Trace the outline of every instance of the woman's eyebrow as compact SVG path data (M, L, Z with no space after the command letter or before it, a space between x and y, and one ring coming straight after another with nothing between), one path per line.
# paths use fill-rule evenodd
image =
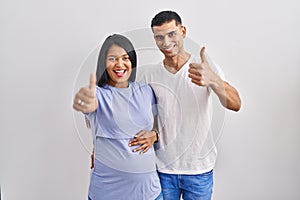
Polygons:
M127 52L126 54L123 54L119 56L112 54L108 54L107 57L114 57L118 58L119 57L128 56Z

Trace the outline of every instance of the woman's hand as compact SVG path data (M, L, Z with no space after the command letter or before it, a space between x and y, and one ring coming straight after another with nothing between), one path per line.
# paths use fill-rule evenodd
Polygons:
M98 102L96 98L96 76L93 72L90 76L90 80L89 87L84 87L79 90L76 94L73 103L73 108L78 111L80 111L84 113L90 113L94 112L97 108L98 106Z
M142 130L134 137L135 138L129 141L129 146L138 146L138 145L140 146L136 148L132 151L136 152L141 151L140 153L143 154L147 152L151 147L153 144L157 139L157 135L155 131L150 131Z

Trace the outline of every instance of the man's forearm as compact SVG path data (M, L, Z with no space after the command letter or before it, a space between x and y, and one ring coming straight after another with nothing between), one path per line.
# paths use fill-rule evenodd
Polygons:
M220 79L213 87L211 87L218 97L221 103L225 108L235 111L239 111L241 107L241 100L239 96L238 92L235 88L225 81L224 81Z

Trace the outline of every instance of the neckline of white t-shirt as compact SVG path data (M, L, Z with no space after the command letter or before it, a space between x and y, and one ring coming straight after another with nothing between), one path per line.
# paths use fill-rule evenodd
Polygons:
M173 76L177 76L183 73L184 73L184 72L189 65L192 61L194 59L194 55L192 53L190 57L185 64L179 69L180 70L175 73L172 73L166 69L165 65L164 64L162 60L160 63L160 64L162 67L164 72L168 74L169 75Z

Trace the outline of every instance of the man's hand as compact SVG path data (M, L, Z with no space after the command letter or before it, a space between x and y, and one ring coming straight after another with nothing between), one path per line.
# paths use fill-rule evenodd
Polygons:
M191 63L190 65L189 72L189 76L196 85L210 87L217 95L219 99L223 106L231 110L237 111L240 109L241 105L241 101L237 90L228 83L224 81L216 74L212 71L206 58L204 53L205 49L203 46L200 52L201 62L200 64L196 63Z
M193 83L200 86L215 87L215 85L220 84L221 79L220 78L219 76L214 73L211 69L207 60L205 56L205 47L202 47L200 52L201 62L202 63L190 63L189 74L188 76L191 78Z
M138 151L142 150L141 153L142 154L146 153L151 147L156 140L157 140L157 136L155 131L150 131L142 130L134 137L135 138L129 141L129 146L136 146L141 145L133 150L134 152L138 152Z
M96 98L96 77L95 73L90 73L89 87L84 87L79 90L80 91L76 93L73 103L73 108L78 111L80 111L84 113L90 113L94 112L97 108L98 106L98 102Z

